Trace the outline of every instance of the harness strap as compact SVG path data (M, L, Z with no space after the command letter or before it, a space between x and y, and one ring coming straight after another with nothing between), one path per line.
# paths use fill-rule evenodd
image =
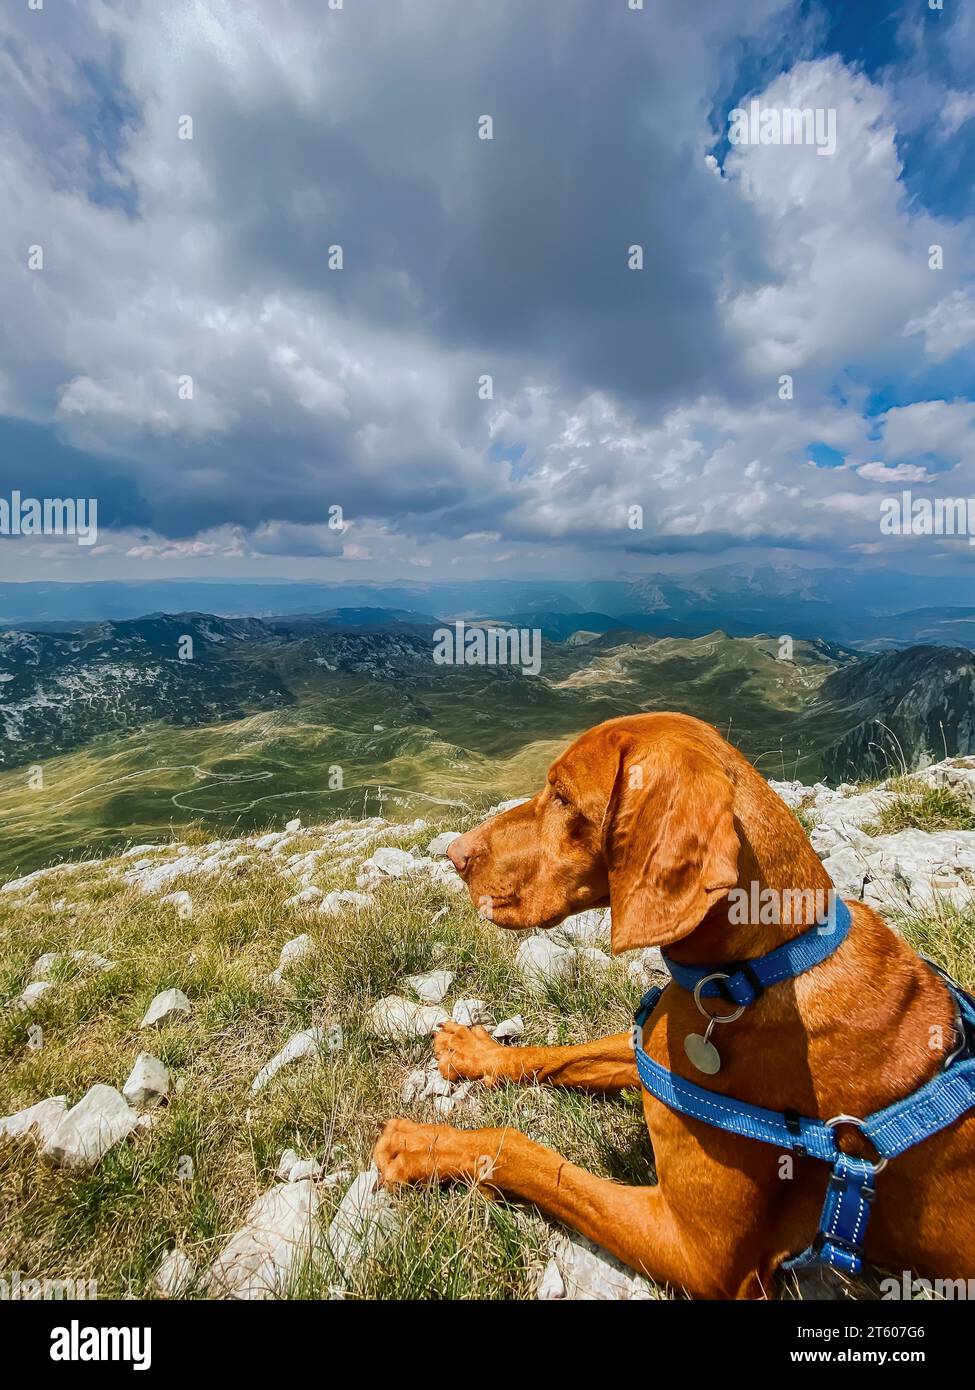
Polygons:
M834 1134L840 1120L826 1122L789 1112L777 1112L713 1092L666 1069L649 1057L643 1046L642 1029L663 993L655 987L644 996L636 1013L633 1040L638 1071L643 1088L669 1108L737 1136L758 1140L830 1163L832 1169L818 1234L810 1249L787 1264L791 1267L821 1259L852 1275L862 1268L862 1244L874 1191L874 1179L881 1166L839 1151ZM975 1104L975 1055L964 1045L944 1070L907 1097L856 1122L857 1128L869 1139L884 1160L892 1158L950 1125ZM975 1001L952 981L947 980L965 1029L975 1028Z
M730 964L701 966L682 964L663 951L665 965L676 983L691 992L699 985L701 996L723 998L733 1004L746 1007L755 1001L768 986L796 976L818 965L836 950L848 935L852 919L850 911L843 900L831 891L829 912L826 922L815 926L763 956ZM727 975L721 979L707 979L716 975Z
M809 1247L799 1255L785 1261L782 1268L794 1270L822 1262L849 1275L860 1274L863 1263L862 1245L875 1191L874 1180L878 1169L867 1161L841 1153L834 1162L829 1180L818 1232Z
M830 1177L818 1234L814 1244L827 1263L852 1275L858 1274L862 1266L862 1247L871 1204L875 1195L874 1179L876 1170L872 1163L843 1154L835 1163Z
M642 1046L641 1028L663 992L655 987L645 995L635 1017L634 1043L638 1070L642 1084L648 1092L671 1109L738 1136L762 1141L799 1153L808 1153L825 1161L832 1161L836 1153L833 1132L821 1121L775 1111L723 1096L682 1077L653 1061Z

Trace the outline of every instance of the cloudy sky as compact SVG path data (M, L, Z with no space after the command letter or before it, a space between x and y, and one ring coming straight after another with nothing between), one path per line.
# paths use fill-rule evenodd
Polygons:
M972 3L796 3L792 0L648 0L643 11L624 0L342 0L63 0L8 1L0 17L0 294L0 495L97 498L99 541L0 539L0 579L298 575L331 579L610 575L768 558L780 563L886 565L957 574L975 561L966 541L882 537L879 505L891 493L975 498L975 20ZM836 148L729 143L729 112L756 99L763 110L796 107L835 112ZM643 247L643 270L630 269L630 247ZM328 526L337 505L346 529Z

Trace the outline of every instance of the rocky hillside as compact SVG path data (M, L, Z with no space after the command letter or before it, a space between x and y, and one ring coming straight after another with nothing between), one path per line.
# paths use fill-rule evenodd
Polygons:
M11 766L39 760L78 746L107 731L136 729L162 717L175 724L195 725L241 717L246 712L281 708L293 700L271 667L240 659L250 644L269 635L260 623L250 619L226 620L198 615L160 615L125 623L102 623L76 632L54 633L8 631L0 634L0 766Z
M913 647L903 651L885 654L838 670L827 678L821 689L822 704L847 711L848 730L822 753L822 774L829 779L884 775L889 769L912 770L950 755L965 756L975 751L975 657L967 648Z
M818 783L811 788L796 782L770 784L810 828L810 838L839 892L847 899L864 900L888 917L935 910L947 906L966 911L975 906L975 758L947 759L907 778L891 778L864 792L845 783L835 790ZM923 830L918 824L938 827Z
M570 1043L626 1028L635 1001L660 970L654 951L610 957L608 912L582 913L551 933L516 936L479 921L444 855L449 839L469 822L344 821L304 829L296 818L281 829L229 839L132 846L119 856L57 866L8 881L0 892L0 1265L32 1279L84 1281L100 1297L650 1298L665 1295L584 1242L570 1239L534 1211L458 1189L388 1193L377 1187L369 1156L382 1123L397 1114L467 1126L514 1124L593 1170L623 1182L647 1182L653 1163L635 1096L604 1100L556 1090L446 1083L432 1065L431 1034L445 1018L484 1023L500 1042ZM866 900L970 987L975 976L975 759L943 761L918 777L870 788L772 783L801 818L843 895Z

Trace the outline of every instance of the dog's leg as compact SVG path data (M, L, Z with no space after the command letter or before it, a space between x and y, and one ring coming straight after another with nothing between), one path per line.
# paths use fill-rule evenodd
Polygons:
M639 1085L631 1032L617 1034L587 1044L559 1047L509 1047L498 1044L482 1026L470 1027L447 1021L434 1038L434 1050L442 1075L448 1080L477 1079L492 1087L500 1080L572 1087L603 1093Z
M697 1249L688 1231L681 1235L659 1187L628 1187L596 1176L567 1161L564 1157L511 1129L458 1130L449 1126L423 1125L401 1118L388 1123L374 1150L374 1161L386 1185L421 1183L433 1180L469 1182L533 1203L560 1222L598 1243L632 1268L659 1282L698 1292L720 1291L720 1273L709 1264L706 1251Z

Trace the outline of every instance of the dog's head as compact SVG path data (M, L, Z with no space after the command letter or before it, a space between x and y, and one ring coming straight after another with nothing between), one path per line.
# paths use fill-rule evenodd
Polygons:
M735 786L720 753L724 741L706 725L680 716L647 715L602 724L580 737L549 769L546 785L534 798L455 839L447 850L481 914L502 927L518 930L552 927L573 912L612 903L612 944L614 953L644 945L665 945L689 934L738 881L739 838L734 817Z

